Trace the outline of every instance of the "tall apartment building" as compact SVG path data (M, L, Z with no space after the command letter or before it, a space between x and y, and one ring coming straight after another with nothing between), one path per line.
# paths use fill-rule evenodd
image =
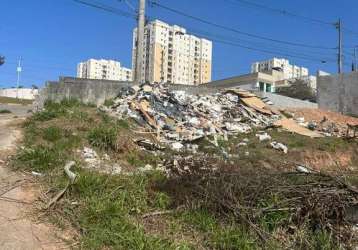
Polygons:
M159 20L155 20L147 24L145 27L144 51L142 53L143 57L142 64L142 74L140 77L140 82L161 83L159 82L193 85L197 85L209 82L211 81L212 59L212 43L211 41L188 34L184 28L174 25L172 26ZM132 64L133 72L135 75L135 70L137 50L137 27L133 32L133 43Z
M132 70L121 66L120 62L112 60L106 60L102 59L98 60L94 59L90 59L86 61L79 63L77 67L77 77L81 78L96 79L114 80L123 81L132 81Z
M273 70L283 71L283 79L279 79L281 80L285 80L290 79L307 77L309 74L309 72L307 68L294 65L290 64L289 60L281 58L273 58L271 59L266 61L256 62L252 64L251 68L251 72L254 73L260 72L267 73Z

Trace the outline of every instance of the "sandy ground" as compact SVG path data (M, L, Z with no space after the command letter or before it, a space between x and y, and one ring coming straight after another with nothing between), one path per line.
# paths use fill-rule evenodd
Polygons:
M6 166L6 162L9 156L14 153L16 146L16 142L21 139L21 132L18 125L23 120L26 113L24 110L18 110L20 111L10 115L0 115L0 249L4 250L47 249L69 249L59 238L60 232L50 225L38 222L34 219L33 206L39 194L37 186L33 180L34 177L29 174L18 172L13 172Z

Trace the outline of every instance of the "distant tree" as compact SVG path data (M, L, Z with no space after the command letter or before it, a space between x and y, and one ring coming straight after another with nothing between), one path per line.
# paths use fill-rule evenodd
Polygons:
M38 86L33 84L32 87L32 89L38 89Z
M23 88L25 87L21 85L17 88L23 89L21 88Z
M0 66L4 64L5 62L5 57L4 56L0 56Z
M316 95L314 91L308 84L308 83L302 80L296 80L295 82L291 83L291 85L287 87L280 87L275 90L278 94L286 96L303 100L307 100L312 102L316 102Z

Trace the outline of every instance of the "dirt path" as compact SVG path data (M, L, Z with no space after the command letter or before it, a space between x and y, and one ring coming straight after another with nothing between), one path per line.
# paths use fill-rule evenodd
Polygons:
M38 188L33 179L34 177L29 174L11 171L6 165L7 158L15 151L16 143L21 137L21 132L18 125L24 118L13 118L13 115L0 115L0 249L5 250L22 249L69 249L57 236L59 232L53 226L36 222L31 212L33 209L33 204L39 195Z

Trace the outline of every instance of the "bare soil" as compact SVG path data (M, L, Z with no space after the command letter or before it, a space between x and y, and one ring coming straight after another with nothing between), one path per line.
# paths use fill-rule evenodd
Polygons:
M19 125L23 120L23 118L15 118L11 115L0 115L0 249L19 249L24 250L29 249L70 249L64 242L62 232L47 223L40 222L35 219L34 208L34 203L38 198L40 194L38 184L34 181L34 177L30 173L13 172L7 166L8 158L15 152L16 146L16 142L21 139L21 130Z

